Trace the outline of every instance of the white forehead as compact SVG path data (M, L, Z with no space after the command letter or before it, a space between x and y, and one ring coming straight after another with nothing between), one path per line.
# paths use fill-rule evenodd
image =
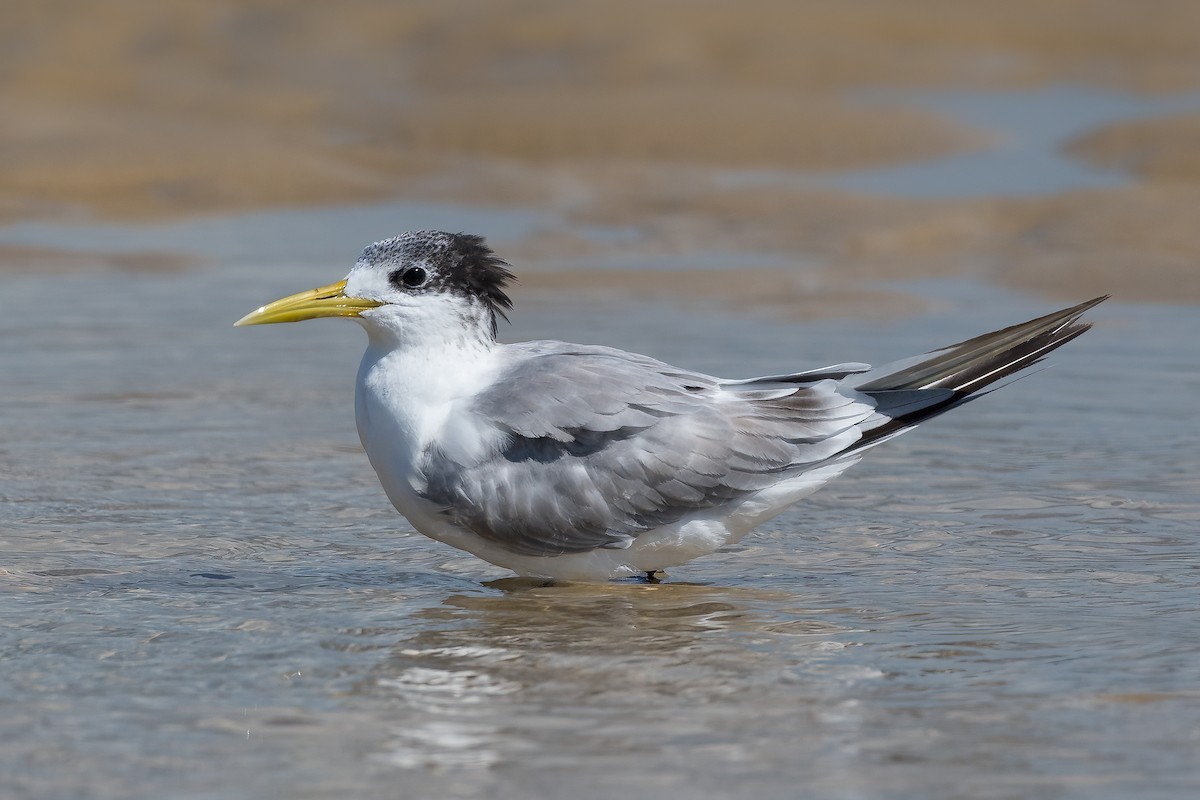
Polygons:
M366 247L347 276L346 294L350 296L381 299L395 292L389 278L396 270L409 266L418 265L432 271L443 261L452 243L452 235L437 231L416 231L376 242Z
M389 270L380 268L380 266L359 260L346 276L346 286L344 292L347 296L380 300L384 298L391 289L389 281Z

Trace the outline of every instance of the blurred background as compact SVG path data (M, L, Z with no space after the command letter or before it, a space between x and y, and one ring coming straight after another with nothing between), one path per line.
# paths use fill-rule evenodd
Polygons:
M1119 800L1200 797L1200 426L1195 425L1200 331L1200 4L1194 0L406 0L111 0L3 0L0 33L0 569L0 798L611 798L615 797ZM1052 357L1053 367L882 447L844 477L727 550L673 570L663 584L538 585L415 534L389 505L356 439L352 394L363 334L338 320L234 330L232 322L266 301L341 278L366 243L419 227L484 233L521 278L506 339L552 338L609 344L730 378L909 356L1108 292L1115 297L1087 314L1096 328Z
M1013 0L1007 3L867 0L677 0L590 2L446 0L395 3L175 0L166 3L9 0L0 37L0 225L26 220L140 222L239 212L395 200L553 210L554 216L514 235L506 251L532 287L610 290L634 282L640 267L688 265L687 257L708 254L686 292L795 314L914 308L916 300L879 282L959 275L1067 299L1108 291L1130 300L1192 302L1200 298L1195 210L1200 201L1200 6L1190 0ZM38 238L0 231L0 262L13 269L63 269L98 260ZM109 249L104 263L148 269L178 265L179 254ZM639 280L638 291L668 295L681 289L676 279ZM411 226L399 218L376 239ZM359 244L338 250L347 264ZM741 268L736 286L722 271Z

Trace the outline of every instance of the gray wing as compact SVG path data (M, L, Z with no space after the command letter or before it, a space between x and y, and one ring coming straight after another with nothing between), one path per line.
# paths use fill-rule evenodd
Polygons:
M433 447L423 455L424 493L455 523L516 553L545 556L627 546L638 534L766 488L853 445L861 435L857 426L872 415L874 405L866 395L843 389L819 370L810 382L794 375L735 382L681 370L648 358L607 348L540 343L526 347L511 346L515 358L489 388L451 415L446 425L467 427L476 442L481 437L498 443L486 448ZM444 443L464 440L462 429L437 437Z

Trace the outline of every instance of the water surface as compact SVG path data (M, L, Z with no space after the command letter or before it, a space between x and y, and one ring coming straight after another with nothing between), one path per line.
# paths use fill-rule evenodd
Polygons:
M1015 198L1044 196L1071 191L1105 189L1130 185L1134 179L1126 171L1095 166L1064 151L1078 137L1113 123L1193 112L1200 108L1200 93L1186 93L1145 96L1069 84L1059 84L1021 91L918 90L907 91L881 90L854 93L855 99L869 105L910 106L926 109L989 137L987 145L940 157L818 175L774 170L742 170L725 173L720 183L733 186L761 185L824 186L873 194L938 199L992 196Z
M1098 328L1055 355L1049 368L883 447L845 477L728 551L673 570L664 585L545 585L508 579L503 571L418 536L390 509L355 439L351 387L364 336L340 319L236 331L229 324L262 301L338 278L344 269L315 258L258 270L232 255L213 266L164 275L111 272L46 277L9 275L0 302L0 551L0 795L15 797L612 797L623 793L702 797L1079 798L1182 797L1200 788L1200 610L1200 431L1195 422L1197 310L1107 303L1092 313ZM907 285L937 298L936 312L913 319L786 324L704 310L561 298L517 310L506 338L553 337L614 344L722 375L742 376L853 359L880 361L917 352L1049 310L1047 303L967 282Z

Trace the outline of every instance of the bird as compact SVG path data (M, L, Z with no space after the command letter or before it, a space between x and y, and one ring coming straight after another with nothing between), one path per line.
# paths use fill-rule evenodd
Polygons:
M497 324L513 307L507 290L515 279L509 265L478 235L422 229L367 245L343 280L266 304L234 323L243 326L345 316L364 327L368 342L356 377L355 414L360 441L390 501L418 532L522 576L559 581L656 580L664 571L729 546L856 464L869 449L995 389L986 388L1028 367L1092 327L1078 318L1107 295L921 355L875 367L857 362L744 379L719 378L611 347L542 340L501 343Z

